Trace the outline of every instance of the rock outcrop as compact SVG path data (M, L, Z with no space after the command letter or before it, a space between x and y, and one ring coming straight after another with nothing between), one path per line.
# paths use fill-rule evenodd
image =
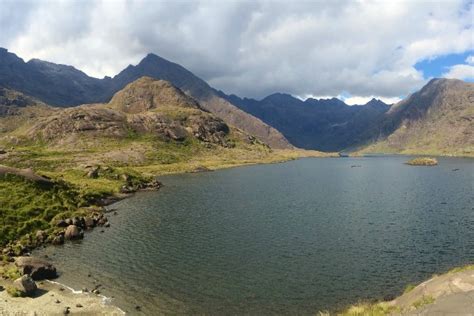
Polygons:
M88 135L88 139L100 137L121 138L137 135L151 134L166 140L181 142L188 138L196 138L201 141L228 147L227 137L231 128L221 119L201 108L199 104L193 99L168 82L144 77L130 84L116 94L109 103L105 104L86 105L62 110L43 118L26 131L27 137L33 139L40 139L55 143L62 143L65 139L78 138ZM94 178L96 171L90 170L89 177Z
M34 295L37 289L37 286L33 279L28 275L24 275L14 281L13 284L14 288L16 288L21 294L26 296L30 296Z
M64 237L66 240L71 240L82 239L83 237L83 232L78 226L74 225L70 225L66 228L65 232Z
M47 279L53 279L57 277L57 272L55 267L50 263L44 260L38 258L32 257L27 257L23 256L15 258L15 264L23 275L29 275L35 281Z

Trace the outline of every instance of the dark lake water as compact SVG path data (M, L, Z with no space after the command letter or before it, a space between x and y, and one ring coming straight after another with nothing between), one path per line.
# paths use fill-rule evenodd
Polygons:
M280 164L251 166L206 173L169 176L161 178L165 185L160 191L140 193L113 206L118 209L118 215L110 215L111 227L103 233L98 229L88 234L83 242L41 250L50 255L62 274L59 281L75 288L92 287L94 278L104 286L103 294L115 297L114 304L134 314L134 305L141 305L143 314L245 314L266 315L270 314L313 315L319 310L333 310L364 299L379 299L400 294L407 284L419 282L437 273L474 261L474 159L441 158L437 167L415 167L402 164L408 157L387 157L318 159L304 159Z

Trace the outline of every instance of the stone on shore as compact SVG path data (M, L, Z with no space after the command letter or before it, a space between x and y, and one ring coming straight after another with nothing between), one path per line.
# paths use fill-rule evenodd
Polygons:
M55 267L50 263L44 260L38 258L32 257L26 257L22 256L24 257L19 257L15 259L15 264L23 275L30 275L32 279L36 281L40 280L49 279L53 279L57 277L57 272Z
M27 275L23 275L23 276L15 280L13 284L14 287L23 294L27 296L32 296L35 292L37 290L37 286L33 279L29 276Z
M83 233L81 229L78 226L74 225L69 225L66 229L64 237L68 240L82 239L83 237Z
M87 217L84 219L85 227L86 229L90 229L94 228L96 224L93 218L91 217Z

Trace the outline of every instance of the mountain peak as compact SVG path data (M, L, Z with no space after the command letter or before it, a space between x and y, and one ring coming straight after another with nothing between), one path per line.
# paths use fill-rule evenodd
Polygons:
M170 64L175 64L163 58L156 54L152 53L148 53L139 63L137 66L151 63Z
M280 100L284 99L288 100L291 99L291 100L295 99L293 96L287 93L281 93L277 92L269 95L263 99L261 100Z
M373 98L370 101L365 104L365 106L367 106L375 108L388 109L390 106L384 102L379 99Z
M200 107L196 101L182 92L180 89L174 86L169 82L165 80L157 80L147 76L143 76L127 85L121 90L114 95L109 104L113 107L127 113L138 113L161 107L187 107L200 109Z

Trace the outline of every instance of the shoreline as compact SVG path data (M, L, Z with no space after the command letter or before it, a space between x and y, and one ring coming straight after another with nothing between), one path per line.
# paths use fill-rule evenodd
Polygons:
M42 295L31 297L12 297L7 294L6 288L12 285L14 280L5 280L0 279L0 283L4 288L3 292L0 288L0 315L8 315L13 314L18 315L29 314L37 308L36 303L54 306L55 300L59 297L64 297L66 287L70 291L72 295L79 295L76 301L81 300L84 295L89 298L88 302L93 306L92 314L113 315L123 315L126 313L118 307L112 304L109 306L120 311L118 314L114 311L110 312L109 307L102 304L98 304L93 300L99 298L112 300L100 294L88 293L81 291L77 291L67 285L50 280L37 281L38 291ZM151 181L144 183L144 187L135 190L131 192L121 193L114 193L101 197L96 201L85 206L90 207L99 206L103 208L100 212L108 224L107 214L115 211L112 206L116 203L133 196L138 192L145 191L157 191L161 188L162 183L158 181L158 177L162 176L192 173L211 172L216 170L220 170L254 165L283 163L303 158L336 158L337 156L333 154L322 155L318 152L308 151L302 151L297 151L297 155L283 158L277 155L270 160L233 162L228 164L220 164L210 169L206 167L204 170L194 166L191 170L179 170L175 172L170 172L160 173L152 176ZM31 256L32 252L41 247L55 247L54 242L48 242L44 241L33 245L28 245L23 249L19 255L13 254L11 252L15 245L21 245L21 237L0 248L0 255L7 256L11 259L24 255ZM36 315L63 315L61 311L46 309L43 314L40 310ZM91 231L108 227L107 225L94 225ZM46 300L44 293L52 292L50 297L57 297L54 300L50 299ZM71 305L75 306L74 300L68 299ZM157 186L149 186L150 183L158 183ZM55 225L51 225L51 229L55 228ZM84 309L79 312L87 312ZM26 306L28 309L21 309ZM294 155L295 151L290 151ZM6 266L13 263L9 262ZM9 252L5 253L8 248Z
M75 290L68 286L54 281L46 280L37 282L38 286L37 294L33 297L11 297L5 290L0 292L0 315L51 315L63 315L66 309L75 314L90 315L101 315L116 316L125 315L126 313L112 303L112 299L104 296ZM0 280L0 284L4 283Z
M307 156L302 156L298 157L272 161L252 162L247 162L228 164L224 164L211 170L195 171L179 171L156 175L158 177L168 175L176 175L190 173L210 172L211 171L256 165L271 164L282 163L305 158L340 158L336 156L313 156L309 155ZM101 204L104 208L103 215L114 211L113 206L116 203L133 196L138 192L143 191L151 191L160 190L159 189L139 189L134 192L116 195L114 194L102 198L108 202ZM101 295L87 294L81 291L76 291L72 288L66 285L52 281L44 281L52 284L56 284L58 288L52 290L54 295L60 286L68 289L73 294L81 295L82 294L101 298L107 300L113 300ZM109 302L110 306L113 306L122 312L122 316L125 313L121 309L113 305L113 302ZM20 300L18 304L22 304L24 298L17 299ZM2 310L0 304L0 315L3 315ZM399 156L410 156L403 154L399 154ZM47 244L48 247L55 246L51 244ZM459 158L473 158L471 157L456 157ZM349 157L352 158L365 157L363 156L359 156L357 157ZM423 282L420 286L424 284L430 280ZM6 294L6 291L2 292Z
M418 316L421 315L446 315L450 314L455 315L472 315L472 303L474 299L474 264L469 264L464 266L452 269L439 275L435 274L430 278L416 285L408 284L403 293L392 300L372 303L357 303L347 307L342 311L332 313L325 311L318 312L318 316L328 316L335 315L344 316L377 315L381 316L386 315Z

